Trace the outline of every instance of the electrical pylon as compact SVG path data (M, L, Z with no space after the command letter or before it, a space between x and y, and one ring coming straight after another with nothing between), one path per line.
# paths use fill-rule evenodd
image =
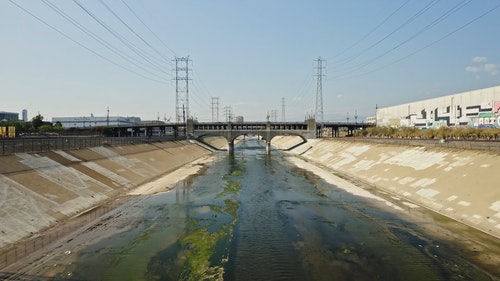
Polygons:
M285 122L285 97L282 97L282 111L281 113L282 117L281 119L283 119L280 121Z
M323 105L322 88L322 84L323 76L325 76L322 71L326 68L322 65L325 61L320 57L315 61L317 64L316 68L317 72L316 76L317 78L317 84L316 101L315 114L316 122L321 123L323 123L324 118Z
M175 78L174 78L176 85L176 123L186 123L186 116L188 119L190 115L189 106L189 80L191 80L189 77L189 61L192 61L187 57L175 57Z
M212 97L212 122L219 122L219 97Z

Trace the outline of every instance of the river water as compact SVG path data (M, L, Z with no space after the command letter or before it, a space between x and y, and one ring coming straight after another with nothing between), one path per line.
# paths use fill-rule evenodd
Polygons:
M401 218L400 211L382 207L371 199L352 195L333 185L327 183L310 173L286 163L284 156L277 152L267 155L263 143L248 139L237 146L234 154L221 154L200 174L180 184L172 191L139 198L130 208L140 210L127 217L128 226L114 235L108 236L76 253L79 257L64 273L66 277L70 274L76 280L491 280L488 275L470 263L451 246L426 236L415 223Z

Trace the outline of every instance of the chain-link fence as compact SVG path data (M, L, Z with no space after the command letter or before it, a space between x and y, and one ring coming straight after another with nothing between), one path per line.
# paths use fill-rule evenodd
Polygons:
M63 150L80 149L88 147L106 146L107 145L114 146L144 143L153 142L174 140L174 136L131 137L114 137L92 136L55 136L51 137L26 137L7 139L0 139L0 155L7 155L17 153L36 153L57 150Z

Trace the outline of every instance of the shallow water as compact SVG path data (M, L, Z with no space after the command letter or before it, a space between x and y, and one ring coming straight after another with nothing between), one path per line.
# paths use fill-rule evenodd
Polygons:
M242 143L232 155L221 154L220 159L211 163L203 174L181 184L174 191L143 197L132 206L140 211L127 219L132 227L89 246L79 252L77 262L66 269L64 275L80 280L490 280L487 275L472 265L452 247L425 236L413 222L402 220L399 211L383 208L371 200L349 194L307 172L290 166L279 153L266 154L264 145L251 139Z

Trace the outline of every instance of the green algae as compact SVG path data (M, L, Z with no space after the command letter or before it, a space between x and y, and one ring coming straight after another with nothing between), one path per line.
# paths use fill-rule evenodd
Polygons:
M188 223L188 233L180 239L181 247L186 251L184 256L185 262L178 280L184 280L188 281L195 280L223 280L224 269L223 268L224 264L227 260L227 246L232 239L233 233L233 229L239 219L237 214L239 206L237 199L238 193L242 187L241 182L234 178L243 176L244 170L241 166L228 175L223 177L225 184L224 189L215 198L224 200L218 204L214 203L209 205L211 211L218 214L227 214L232 216L232 220L217 227L216 220L207 225L201 225L198 218L192 218ZM217 229L212 231L208 229Z

